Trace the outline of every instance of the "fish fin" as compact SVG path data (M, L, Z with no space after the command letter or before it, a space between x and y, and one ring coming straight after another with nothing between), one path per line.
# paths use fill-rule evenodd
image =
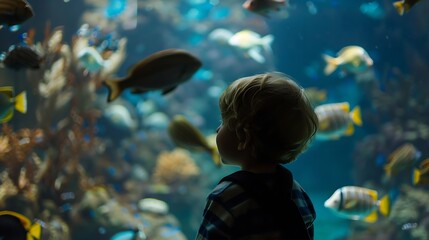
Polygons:
M27 111L27 102L26 91L23 91L15 97L15 109L20 112L22 113L26 113Z
M112 102L114 100L119 97L123 90L120 86L119 81L115 80L106 80L102 83L105 84L108 88L109 92L108 93L108 102Z
M387 194L381 198L379 202L379 209L380 213L384 216L388 216L390 213L390 196Z
M349 136L353 135L354 131L354 127L352 123L350 123L347 128L345 132L344 131L344 135Z
M4 117L0 119L0 123L4 123L10 121L12 119L14 111L13 108L10 108L7 112L7 113Z
M413 174L413 185L417 185L420 182L421 172L419 169L414 169Z
M377 211L374 211L372 212L363 219L366 222L372 223L377 221L378 217Z
M325 66L324 73L325 75L329 75L334 72L337 68L339 64L337 58L335 58L326 54L323 54L322 56L324 60L325 60L327 65Z
M221 158L219 153L217 149L218 148L213 147L212 150L212 155L211 153L213 161L217 167L221 167Z
M369 188L368 193L374 201L377 201L378 197L378 195L377 191L373 190L370 190Z
M338 103L339 106L341 110L342 110L347 113L351 112L350 111L350 106L348 102L341 102L343 103Z
M357 200L350 200L352 201L347 201L344 206L344 209L349 209L354 207L358 202Z
M4 87L0 87L0 92L5 94L11 98L13 97L13 87L11 86L2 86Z
M272 52L271 45L274 40L274 36L270 34L269 34L265 36L261 39L261 41L262 45L265 51L272 53L270 52Z
M398 14L402 16L405 12L405 8L404 3L403 1L397 1L393 3L393 5L398 13Z
M361 111L359 106L356 106L352 111L350 114L352 120L354 124L358 125L356 126L361 126L362 124Z
M248 52L249 56L254 60L259 63L264 63L265 61L265 59L262 55L260 51L260 48L258 47L254 47L248 50Z
M169 88L163 89L162 94L163 95L167 94L171 92L175 89L176 89L177 86L174 86Z
M40 239L41 233L41 225L38 223L34 223L30 228L27 234L27 240Z

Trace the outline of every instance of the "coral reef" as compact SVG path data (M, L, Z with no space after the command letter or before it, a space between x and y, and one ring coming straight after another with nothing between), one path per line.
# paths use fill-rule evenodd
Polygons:
M163 184L171 186L183 184L192 180L200 174L200 171L198 167L187 151L182 149L176 149L170 152L161 152L157 159L157 163L152 177L154 182Z

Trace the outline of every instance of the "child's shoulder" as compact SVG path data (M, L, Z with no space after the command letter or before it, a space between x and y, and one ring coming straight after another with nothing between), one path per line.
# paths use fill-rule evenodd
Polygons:
M210 193L208 198L211 199L216 199L225 202L243 193L244 193L244 189L239 185L230 181L221 181Z

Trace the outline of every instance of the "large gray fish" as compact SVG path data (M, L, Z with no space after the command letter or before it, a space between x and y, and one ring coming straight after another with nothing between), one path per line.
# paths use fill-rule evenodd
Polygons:
M0 0L0 25L6 24L10 26L20 24L25 21L32 17L34 14L33 10L30 4L25 0Z
M175 89L180 84L188 80L202 65L201 61L190 53L184 50L178 49L167 49L153 54L139 62L132 68L128 76L119 79L111 80L107 80L103 83L109 88L108 102L115 100L122 92L125 88L132 88L132 93L141 93L154 90L162 90L163 94L165 94Z
M221 164L220 156L216 146L212 146L202 133L188 121L183 115L178 115L173 118L168 127L168 133L170 137L177 146L185 148L192 151L205 151L209 153L212 157L215 165L220 166Z

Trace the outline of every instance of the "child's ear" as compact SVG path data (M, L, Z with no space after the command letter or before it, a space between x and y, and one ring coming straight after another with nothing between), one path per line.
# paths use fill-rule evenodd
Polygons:
M250 142L251 138L250 130L246 128L243 128L242 130L244 134L243 133L244 137L243 135L244 138L240 140L239 144L238 145L237 150L241 151L246 149L246 148Z

